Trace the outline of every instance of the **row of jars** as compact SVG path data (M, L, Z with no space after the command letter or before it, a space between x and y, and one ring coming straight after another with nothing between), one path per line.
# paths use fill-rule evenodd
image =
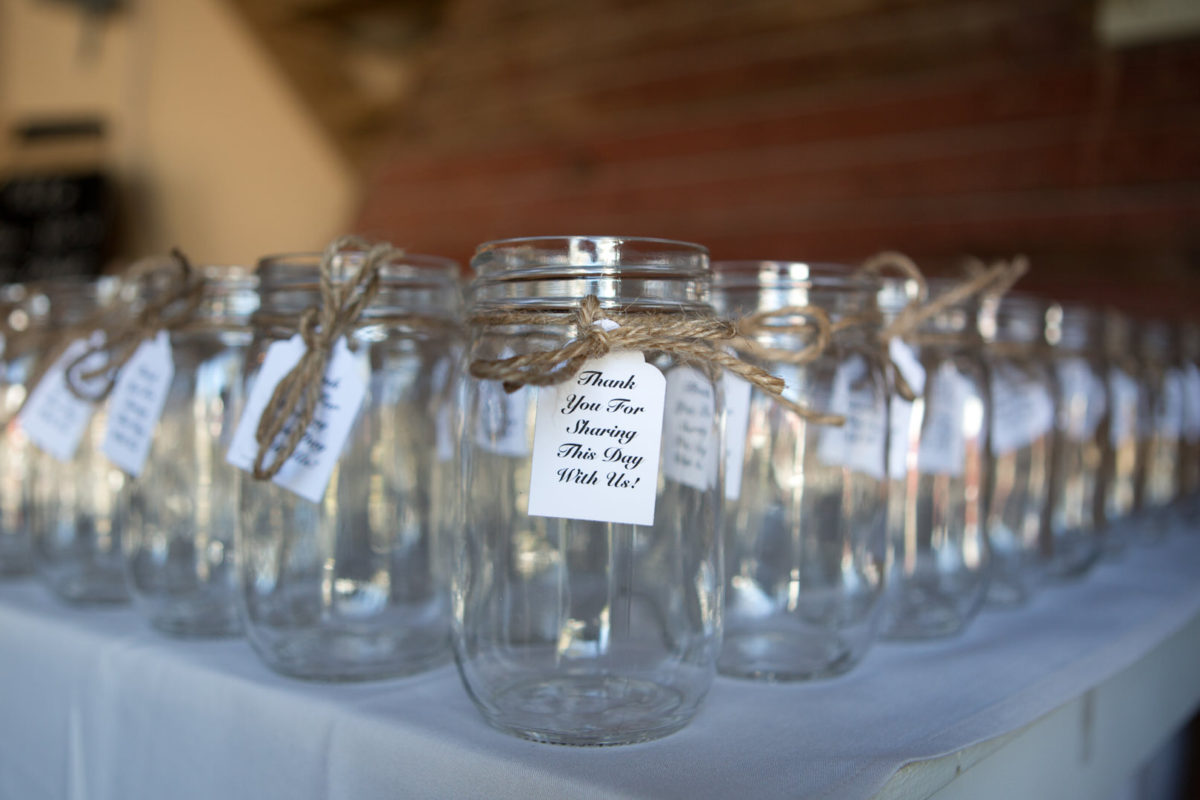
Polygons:
M93 402L76 450L52 455L35 447L19 409L34 386L64 381L63 330L82 337L97 319L117 328L162 286L109 280L8 288L2 400L8 420L0 447L0 572L37 570L59 596L78 603L134 601L161 631L186 637L244 634L271 669L300 678L340 681L408 675L455 658L468 693L491 724L531 739L575 744L627 743L669 734L691 720L716 674L790 681L844 672L860 661L878 634L906 640L960 632L985 603L1016 606L1045 581L1080 575L1135 530L1156 536L1196 496L1200 475L1200 334L1012 293L828 265L782 262L709 263L705 248L687 243L615 237L504 240L479 246L471 284L461 287L457 264L441 258L388 253L351 319L307 315L349 287L368 254L356 247L262 259L256 270L204 267L185 318L142 339L168 342L172 369L144 465L120 469L102 454L119 410ZM314 485L280 474L263 481L226 463L240 420L274 346L313 347L313 330L338 324L348 346L324 368L320 408L285 465L327 470ZM362 404L339 407L339 385L361 382Z

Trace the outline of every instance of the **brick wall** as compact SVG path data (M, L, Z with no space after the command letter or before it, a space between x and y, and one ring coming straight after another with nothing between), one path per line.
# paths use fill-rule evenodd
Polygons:
M371 174L359 229L418 249L466 258L479 240L518 235L613 232L689 239L707 244L716 258L757 257L855 261L881 248L902 248L939 272L969 253L987 257L1021 251L1034 258L1033 288L1124 305L1135 311L1185 312L1200 295L1200 39L1114 50L1094 40L1092 3L1061 0L826 0L819 2L656 0L452 0L421 69L421 87L393 135L393 145Z

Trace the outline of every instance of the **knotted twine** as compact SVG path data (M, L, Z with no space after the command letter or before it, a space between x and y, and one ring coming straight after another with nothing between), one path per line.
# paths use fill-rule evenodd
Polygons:
M880 333L880 340L886 349L893 337L915 342L919 344L956 343L961 341L961 337L956 335L941 337L918 337L916 331L923 323L943 312L976 296L1001 297L1028 271L1029 261L1023 256L1018 256L1009 261L1000 260L988 267L975 260L975 268L970 270L967 280L933 298L929 298L928 283L916 263L906 255L893 251L884 251L866 260L860 268L861 272L878 277L890 269L913 281L917 288L915 295L886 327ZM898 368L892 365L897 392L906 400L913 401L915 394Z
M24 383L28 390L15 415L19 415L37 387L50 369L76 340L88 337L99 329L116 335L125 327L115 318L111 307L101 307L91 312L83 319L51 333L38 334L30 328L31 340L28 345L42 350ZM113 368L113 373L102 394L95 398L85 394L83 387L76 385L72 372L83 359L94 354L97 350L93 347L79 359L74 359L64 372L64 379L69 391L81 399L89 402L105 399L116 380L116 372L132 355L141 340L140 338L119 363L110 362L95 375L89 373L78 377L82 380L94 378ZM160 261L145 261L132 265L121 279L124 285L130 285L162 266ZM171 252L178 267L186 274L190 275L190 266L184 256L176 249ZM153 304L164 310L174 301ZM195 297L198 303L200 293L198 289ZM134 322L148 312L148 307ZM158 327L150 335L155 335Z
M334 344L355 325L378 291L380 279L379 272L383 264L404 252L387 243L372 243L358 236L343 236L331 242L323 252L319 267L320 306L304 310L298 320L297 329L305 345L305 352L297 363L278 383L260 418L256 432L258 451L253 467L253 476L259 480L271 480L294 453L313 419L320 400L324 378ZM339 281L334 274L334 263L346 249L364 253L351 280ZM273 443L295 417L271 464L266 463Z
M982 293L983 297L998 299L1009 292L1015 284L1029 270L1029 259L1023 255L1018 255L1009 261L998 260L991 266L1001 268L1006 274L986 288ZM988 266L981 260L975 257L971 257L966 261L965 270L967 275L973 278L981 276L988 270Z
M492 360L473 357L468 372L475 378L500 381L505 391L511 393L524 386L549 386L563 383L578 373L586 361L617 351L657 351L669 354L684 362L724 368L766 392L795 413L805 416L811 412L784 397L785 381L721 348L718 343L731 341L739 334L735 323L714 317L682 314L676 311L604 311L596 295L589 295L572 311L540 312L510 310L475 314L470 319L471 325L575 325L576 336L556 349ZM608 319L618 325L610 331L595 323Z
M813 305L798 305L757 312L741 318L735 324L739 335L734 344L735 349L758 358L800 366L814 362L822 356L838 333L858 326L878 324L882 317L874 312L846 316L834 322L823 308ZM760 345L753 337L761 334L790 335L809 338L808 343L798 350ZM797 405L796 412L809 423L838 427L843 426L846 420L844 415L820 412ZM805 321L779 324L778 320L793 319L798 317Z
M838 333L856 327L882 324L882 316L877 310L848 315L833 322L825 310L816 305L799 305L758 312L742 318L736 322L740 336L735 347L742 351L760 358L796 365L812 363L822 356ZM927 299L928 290L925 278L912 260L900 253L886 252L868 259L859 271L875 278L889 268L916 282L918 289L917 295L908 305L917 307ZM752 338L760 334L789 334L810 339L800 350L762 346ZM834 426L845 425L844 415L804 410L801 416L813 423ZM894 369L896 391L909 402L915 399L915 394L898 369ZM778 324L775 320L801 317L805 322ZM880 335L885 351L889 336Z
M105 333L104 342L90 347L72 361L65 371L67 388L82 401L101 403L111 392L121 371L144 341L152 340L160 331L174 330L190 321L204 294L204 279L197 274L181 251L176 248L171 251L171 264L167 287L146 304L132 320L120 319L109 313L106 321L91 328ZM156 276L163 274L164 269L159 263L151 261L133 265L123 277L123 284L131 286L142 280L148 287ZM98 356L102 358L100 365L81 373L82 365ZM94 392L88 393L87 386L103 376L103 381ZM64 349L71 339L64 339Z
M998 297L1008 291L1029 269L1028 259L1019 256L1010 261L1001 260L981 270L961 283L921 304L908 304L884 331L883 335L888 338L895 337L910 338L923 323L953 307L977 296Z

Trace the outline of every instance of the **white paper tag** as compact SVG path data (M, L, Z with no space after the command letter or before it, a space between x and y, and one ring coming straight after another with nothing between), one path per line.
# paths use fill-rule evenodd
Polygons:
M915 395L920 396L924 391L926 376L926 372L913 350L907 343L896 337L889 339L888 347L890 359L913 391Z
M323 380L322 392L313 419L296 449L273 479L274 483L312 502L321 500L366 393L368 370L365 358L351 353L343 336L334 345ZM256 432L260 418L278 383L299 362L305 351L305 344L298 334L270 345L235 432L227 459L230 464L245 471L252 471L258 450ZM271 463L296 421L290 418L273 443L266 463Z
M965 379L951 362L944 362L934 375L930 389L927 393L917 461L917 467L921 473L957 477L963 474L965 463L965 440L963 430L964 405L967 398L964 383Z
M1138 413L1139 387L1137 382L1123 370L1117 367L1112 367L1109 372L1109 386L1111 398L1112 412L1110 419L1110 442L1116 448L1138 434Z
M1054 430L1054 400L1049 387L1043 383L1031 382L1026 386L1026 390L1031 396L1027 406L1032 410L1030 416L1026 422L1028 442L1032 442Z
M1077 358L1058 361L1056 366L1061 402L1059 410L1060 420L1059 426L1067 436L1078 441L1085 441L1093 436L1107 409L1105 386L1094 374L1089 362Z
M494 454L512 457L523 457L529 455L526 394L530 389L524 386L511 393L505 391L500 381L480 381L477 385L477 406L473 435L476 446ZM516 353L510 348L506 348L499 354L498 359L511 358Z
M110 397L107 425L102 451L111 461L127 473L135 477L140 476L174 376L174 369L169 334L160 330L153 340L143 342L120 372Z
M664 403L663 470L665 477L704 492L716 484L721 443L713 424L716 405L712 384L702 373L691 367L682 366L671 369L666 376L666 394Z
M737 501L740 496L746 441L749 424L750 402L752 388L750 383L725 370L722 381L726 412L725 429L725 475L724 494L727 501Z
M1188 363L1181 369L1183 382L1184 408L1183 434L1189 441L1200 438L1200 369L1194 363Z
M641 351L622 351L586 361L579 372L568 382L538 389L530 478L528 514L538 516L643 525L653 525L663 421L663 406L666 381L660 369L646 362Z
M78 398L68 388L65 372L68 366L90 348L101 346L105 340L104 333L97 331L88 339L74 340L48 369L30 395L18 419L18 423L37 446L61 462L71 461L96 408L95 404ZM104 357L98 352L78 367L75 374L85 373L102 365Z
M869 384L857 386L867 374L867 363L862 357L856 355L841 364L835 373L828 412L845 416L845 424L841 426L822 426L818 446L818 457L822 462L832 466L841 466L867 474L878 479L883 479L889 464L885 463L885 449L889 431L885 415Z
M890 395L888 465L888 476L893 479L903 479L908 469L907 462L911 436L912 403L894 392ZM888 341L889 359L918 398L925 391L926 372L910 345L898 338L894 337Z
M1184 431L1186 409L1185 385L1184 373L1180 369L1172 368L1167 370L1163 380L1162 389L1162 401L1158 407L1157 430L1160 435L1169 438L1179 438Z
M992 451L998 455L1009 453L1029 445L1052 429L1054 420L1053 399L1046 386L1033 379L1019 368L1006 364L998 364L991 374L992 413L991 420Z
M911 439L910 427L911 423L913 403L896 394L891 394L890 399L888 467L888 478L902 480L908 472L908 456Z
M449 358L441 360L434 366L431 377L431 386L437 407L435 413L435 456L438 462L446 462L452 460L454 456L453 418L452 413L455 403L455 387L448 385L451 372L451 362Z

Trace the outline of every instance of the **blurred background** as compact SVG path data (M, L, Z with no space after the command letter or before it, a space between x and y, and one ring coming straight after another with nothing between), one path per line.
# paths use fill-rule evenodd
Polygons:
M1138 313L1189 314L1200 296L1200 3L1195 0L837 0L709 2L682 0L0 0L0 279L96 270L177 245L202 262L249 262L268 252L318 248L340 232L355 230L418 250L466 259L478 241L509 236L574 233L651 235L705 242L716 256L856 261L883 248L904 250L933 272L955 269L964 256L1030 255L1034 270L1024 285L1062 296L1108 302Z

